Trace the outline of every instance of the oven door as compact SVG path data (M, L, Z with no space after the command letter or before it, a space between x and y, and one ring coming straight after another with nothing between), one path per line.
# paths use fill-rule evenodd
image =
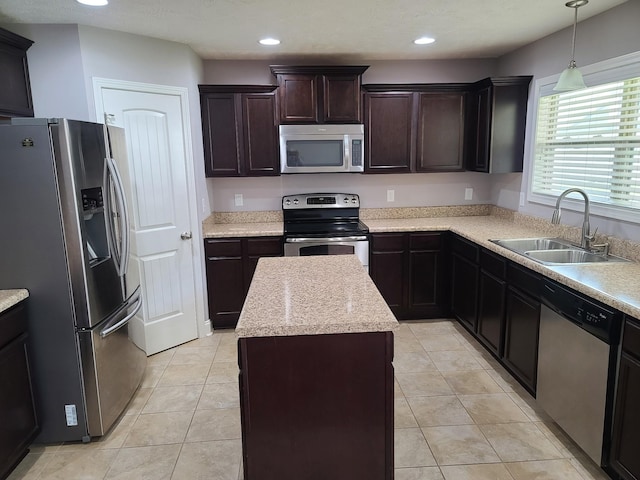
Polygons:
M340 237L308 238L286 238L284 246L284 256L332 255L355 254L368 272L369 260L369 244L367 236L363 235L357 236Z

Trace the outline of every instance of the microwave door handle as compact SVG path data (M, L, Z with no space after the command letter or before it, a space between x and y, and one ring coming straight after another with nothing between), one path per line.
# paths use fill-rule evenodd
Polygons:
M349 171L351 167L350 140L348 135L345 135L343 140L344 148L344 167L346 171Z

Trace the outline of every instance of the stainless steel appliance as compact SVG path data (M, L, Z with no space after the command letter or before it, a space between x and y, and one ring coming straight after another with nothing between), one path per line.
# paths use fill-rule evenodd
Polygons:
M3 233L0 237L0 288L28 288L30 295L28 302L30 356L37 410L41 427L37 442L89 441L91 437L103 435L120 415L138 387L144 372L147 356L129 340L127 324L141 306L140 288L136 285L126 285L129 225L122 185L104 125L63 119L29 119L13 119L11 125L0 125L0 204ZM123 135L123 129L112 129L111 135Z
M610 440L611 419L616 359L621 327L621 316L618 312L547 279L543 289L539 344L537 382L537 402L572 439L600 466L607 463Z
M280 139L281 173L319 173L364 172L364 126L360 124L348 124L342 125L330 124L312 125L280 125L279 130Z
M368 272L369 256L369 249L368 228L359 218L359 196L355 194L329 193L303 194L283 196L282 204L284 223L284 256L355 254Z

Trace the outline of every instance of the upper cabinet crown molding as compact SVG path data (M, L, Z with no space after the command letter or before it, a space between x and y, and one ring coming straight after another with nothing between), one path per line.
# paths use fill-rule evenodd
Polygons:
M276 77L278 85L278 99L279 123L284 124L361 123L361 75L369 66L346 66L342 65L328 66L308 65L294 66L272 65L270 70Z
M30 116L34 115L31 93L28 66L26 52L34 42L21 36L4 29L0 28L0 117L25 116Z
M387 93L394 92L424 92L428 93L465 92L469 90L470 84L468 83L437 83L419 84L415 83L405 84L397 84L363 84L361 89L365 92L383 92Z
M223 84L198 84L199 94L214 93L269 93L274 91L277 87L277 85L245 85Z

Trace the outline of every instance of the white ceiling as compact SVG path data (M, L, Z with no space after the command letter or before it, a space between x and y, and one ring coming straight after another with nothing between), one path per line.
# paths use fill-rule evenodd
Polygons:
M247 59L284 60L298 57L355 61L359 60L489 58L502 55L572 24L574 10L564 6L565 0L224 0L110 0L108 7L89 7L80 5L74 0L0 0L0 23L67 23L87 25L159 38L187 44L204 59ZM579 21L591 17L622 3L627 0L592 0L579 10ZM278 37L282 42L278 47L262 47L256 40L266 36ZM419 36L436 37L436 43L424 46L415 46L412 41Z

